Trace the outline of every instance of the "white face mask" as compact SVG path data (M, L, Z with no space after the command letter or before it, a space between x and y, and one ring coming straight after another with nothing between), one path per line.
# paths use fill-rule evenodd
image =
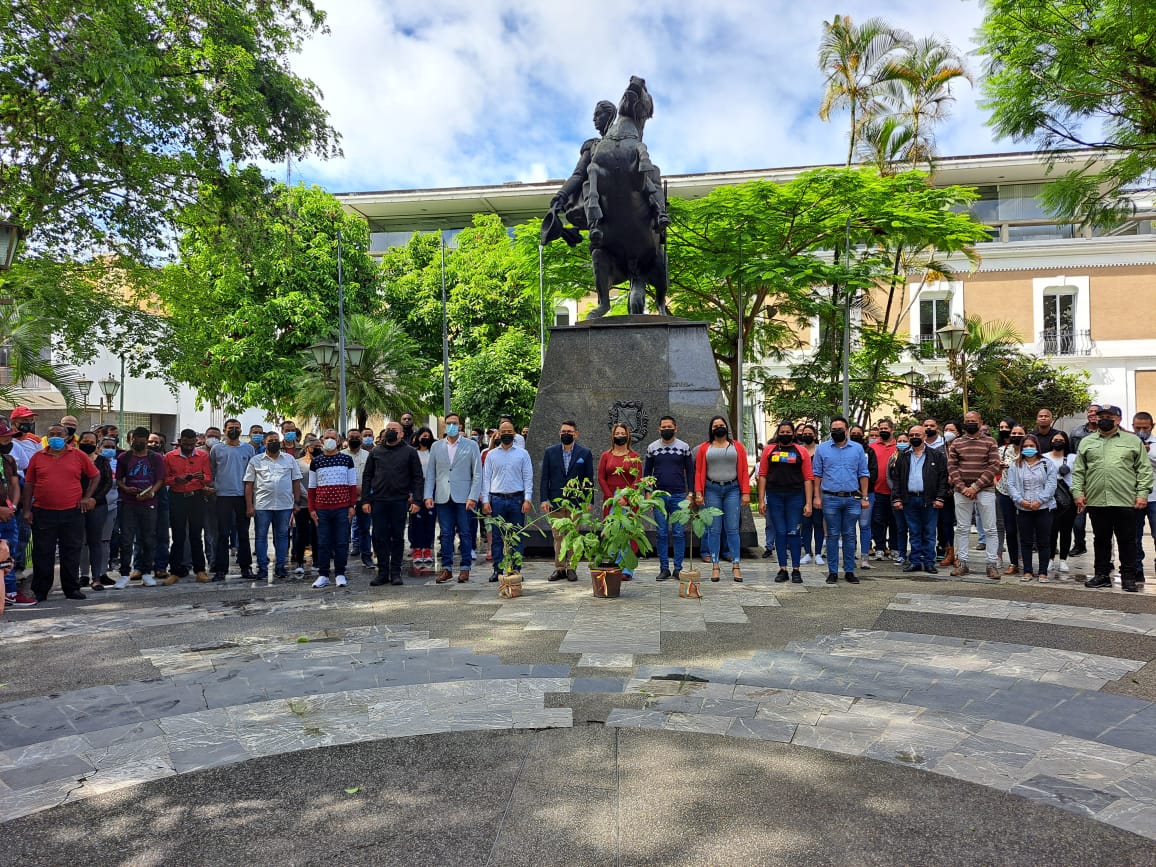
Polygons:
M326 438L323 442L323 448L327 451L335 451L338 446L337 441L333 438Z
M953 441L956 437L955 433L951 431L947 431L943 433L943 437L945 441L949 442Z
M211 448L219 443L220 439L216 437L207 437L205 440L206 447Z

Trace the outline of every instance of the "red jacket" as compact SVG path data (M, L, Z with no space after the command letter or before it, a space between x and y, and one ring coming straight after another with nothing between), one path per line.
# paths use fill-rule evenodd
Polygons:
M888 496L892 493L887 476L887 469L891 458L898 451L894 436L886 443L880 441L870 444L869 448L875 453L880 470L877 476L874 488L874 493Z
M741 493L750 495L750 480L745 449L742 443L736 440L731 443L736 451L737 477ZM695 494L701 494L705 491L707 466L707 451L710 447L710 442L705 442L697 448L695 460Z

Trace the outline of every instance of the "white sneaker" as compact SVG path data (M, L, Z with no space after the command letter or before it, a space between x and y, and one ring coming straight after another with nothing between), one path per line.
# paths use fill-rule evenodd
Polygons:
M126 588L130 581L130 576L119 576L113 586L113 589L122 590Z
M267 586L272 586L274 583L274 577L271 573L266 577Z
M335 580L337 587L348 587L346 576L344 575L337 575Z
M809 565L812 561L812 557L808 554L804 554L800 561L800 565Z
M305 570L303 566L299 566L294 569L294 575L300 576L304 575Z
M321 589L329 586L330 581L328 576L321 574L311 586L315 589Z
M870 563L869 557L867 555L863 555L860 564L860 568L864 570L869 570L873 568Z
M144 573L141 578L143 585L149 587L154 587L158 585L152 573Z
M1066 574L1070 572L1067 560L1061 559L1058 564L1058 572Z
M820 554L816 554L814 557L814 563L817 565L824 565L825 563L823 556Z

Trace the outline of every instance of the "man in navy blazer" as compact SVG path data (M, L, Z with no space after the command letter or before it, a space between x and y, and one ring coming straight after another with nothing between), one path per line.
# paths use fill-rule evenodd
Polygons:
M446 437L432 444L425 472L424 502L427 509L436 508L440 532L442 569L435 583L446 583L452 576L455 533L460 540L460 563L459 584L468 582L472 564L473 544L469 515L476 507L480 495L482 482L482 467L478 446L471 438L461 436L459 414L451 412L445 416Z
M561 424L559 434L560 442L547 448L544 452L540 475L540 508L544 514L558 510L558 500L562 499L564 486L573 479L583 479L588 484L593 485L595 469L592 453L589 449L577 443L578 429L574 421L568 420ZM555 560L555 570L547 580L556 581L565 578L571 581L577 581L577 575L560 557L561 540L557 531L552 531Z

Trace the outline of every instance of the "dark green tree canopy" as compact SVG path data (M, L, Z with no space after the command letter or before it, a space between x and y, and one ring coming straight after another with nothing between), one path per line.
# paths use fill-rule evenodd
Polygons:
M311 152L326 156L336 153L336 135L329 125L315 86L291 72L288 60L306 38L324 29L324 14L309 0L37 0L0 4L0 212L27 227L33 247L67 258L108 249L141 258L170 245L173 216L209 186L223 203L234 193L229 166L258 160L279 161Z

